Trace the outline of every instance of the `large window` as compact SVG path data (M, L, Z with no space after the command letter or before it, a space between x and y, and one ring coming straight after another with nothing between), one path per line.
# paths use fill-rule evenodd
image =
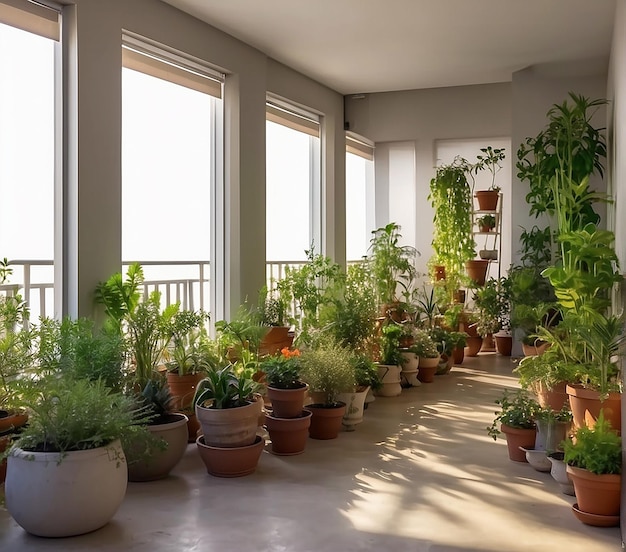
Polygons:
M213 74L206 74L194 64L192 68L182 65L181 60L125 47L123 51L122 198L122 254L125 262L137 261L143 264L147 280L182 282L190 280L169 291L166 286L162 291L180 294L169 300L180 300L187 307L209 309L208 264L213 259L215 188L220 180L217 150L221 147L221 84Z
M55 112L56 108L55 85L55 51L59 37L58 13L30 3L14 0L8 5L0 3L0 255L14 261L11 282L20 286L20 292L29 303L32 319L36 320L39 315L54 315L53 270L55 232Z
M320 252L319 236L320 222L319 210L320 206L320 154L319 121L316 116L269 103L267 107L266 140L266 257L268 262L302 261L306 260L306 252L314 242L316 252Z
M374 194L373 146L363 139L351 135L346 137L346 255L348 261L357 261L367 254L371 233L375 229Z

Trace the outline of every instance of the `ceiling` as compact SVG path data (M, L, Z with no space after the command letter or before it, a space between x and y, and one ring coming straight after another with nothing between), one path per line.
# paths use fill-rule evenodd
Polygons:
M605 65L610 49L616 0L313 0L163 0L253 46L275 59L344 94L440 87L510 81L513 72L537 64L586 61Z

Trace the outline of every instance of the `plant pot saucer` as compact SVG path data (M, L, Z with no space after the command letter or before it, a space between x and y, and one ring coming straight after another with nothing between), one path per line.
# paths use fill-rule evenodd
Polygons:
M601 515L584 512L578 508L578 503L573 503L572 510L575 515L583 524L600 527L611 527L618 526L620 522L620 515Z

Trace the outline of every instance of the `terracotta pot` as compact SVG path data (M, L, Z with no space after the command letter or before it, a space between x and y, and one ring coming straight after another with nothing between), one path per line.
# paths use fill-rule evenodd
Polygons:
M518 462L527 462L526 453L519 448L533 449L535 444L536 436L536 428L528 429L515 428L501 423L501 431L506 435L509 459Z
M483 342L481 347L481 351L484 352L493 352L496 350L495 341L493 335L494 334L488 334L484 336L483 337Z
M17 414L13 413L9 413L5 416L0 418L0 433L2 433L14 431L22 427L27 423L28 419L28 415L20 413ZM6 411L2 411L3 413Z
M591 514L607 516L615 516L620 514L621 474L593 474L587 470L567 465L566 470L573 482L579 510Z
M453 292L453 302L456 304L463 304L464 306L466 299L466 291L464 290L457 290Z
M281 418L266 414L266 426L270 436L271 442L271 452L277 455L296 455L304 452L309 433L312 412L303 408L297 417Z
M59 453L43 453L14 449L8 459L7 476L5 486L6 507L16 522L29 533L44 537L67 537L95 531L109 522L123 501L127 487L127 470L123 451L119 440L108 445L94 449Z
M479 210L484 211L494 211L497 209L497 205L499 196L499 192L492 190L482 190L475 192L475 198L477 199Z
M11 435L6 435L1 437L0 438L0 457L9 446L10 446L11 442ZM7 463L5 458L0 463L0 485L5 481L6 475Z
M265 444L264 438L257 435L252 444L238 447L220 447L210 446L205 443L203 436L199 436L196 442L200 456L209 474L218 477L225 477L229 478L249 475L255 471Z
M400 395L402 391L401 382L401 366L383 365L378 365L377 368L379 377L382 383L382 387L374 393L378 396L389 397L394 397Z
M495 334L494 337L497 351L500 355L505 356L511 356L513 340L511 335L501 335Z
M188 419L188 442L195 442L199 425L192 407L193 398L198 384L204 377L203 373L185 375L181 376L177 373L173 372L167 372L166 377L169 390L172 397L171 408L174 412L179 412L186 415Z
M599 391L584 388L581 384L567 384L566 391L568 395L573 416L573 423L575 428L579 428L585 425L590 428L594 426L602 408L605 419L609 421L612 428L621 434L621 393L609 393L608 397L601 403Z
M212 447L241 447L251 445L255 442L258 424L258 406L255 401L241 407L222 409L214 409L196 405L196 415L200 424L205 444Z
M435 375L439 366L440 357L430 358L420 357L419 361L418 376L418 380L423 383L433 383Z
M476 260L470 260L465 263L466 273L469 278L478 286L482 286L485 284L486 276L489 264L489 261L480 259Z
M525 356L534 356L543 354L550 346L550 344L546 342L541 342L537 341L534 345L530 345L522 342L522 351Z
M294 335L290 333L290 328L281 326L274 326L269 327L268 331L260 343L259 348L259 355L262 356L279 354L282 349L286 347L289 348L293 343Z
M136 460L138 454L142 454L140 444L136 450L131 443L125 451L128 462L128 480L135 482L152 481L165 478L182 458L187 448L188 438L187 417L179 413L168 414L168 422L147 426L150 433L157 438L162 439L168 444L165 450L157 450L148 458L142 458Z
M467 356L473 357L477 356L481 349L483 344L483 338L479 336L471 336L467 338L467 348L466 352Z
M267 386L267 396L271 402L272 408L272 416L279 418L296 418L301 416L302 411L306 395L309 390L309 386L303 382L301 387L293 389L283 389Z
M566 382L558 382L552 389L548 389L542 382L537 382L533 387L539 403L543 408L550 408L556 412L560 411L565 405L569 406L569 398L566 392Z
M434 279L437 281L445 280L446 276L446 271L445 266L441 265L434 265L433 267L433 271Z
M452 356L454 365L459 365L463 363L465 352L465 348L463 347L456 347L452 352Z
M314 439L327 440L337 438L342 425L342 420L346 410L346 403L338 403L338 406L328 406L321 404L314 404L308 405L304 408L312 412L311 423L309 429L309 436Z

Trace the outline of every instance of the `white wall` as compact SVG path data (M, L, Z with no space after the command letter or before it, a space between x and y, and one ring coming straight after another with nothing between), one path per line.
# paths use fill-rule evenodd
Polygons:
M72 220L66 245L66 265L60 269L66 289L78 291L76 296L68 293L63 309L65 314L86 315L91 313L93 289L97 283L121 268L121 39L123 29L133 32L212 64L227 74L225 90L225 233L229 246L226 250L226 295L223 313L232 312L248 296L252 301L265 281L265 104L267 91L273 92L323 114L326 134L322 146L325 157L323 175L326 185L324 197L328 211L324 235L324 250L341 262L345 259L343 208L345 202L343 120L343 99L341 95L273 61L257 50L204 23L157 0L74 0L75 4L64 9L64 41L69 53L68 62L69 72L67 116L70 140L67 149L69 172L68 203L77 205L79 215Z
M351 130L376 142L375 162L376 166L376 193L377 225L381 226L390 221L383 218L389 214L387 194L390 185L388 159L391 142L412 142L415 149L415 192L413 202L409 207L413 212L414 228L403 228L403 233L410 243L411 239L421 254L417 262L418 271L427 272L426 264L432 253L431 245L433 212L428 201L429 183L435 172L436 161L436 144L437 140L506 137L511 136L511 88L509 83L369 94L346 98L346 117Z

